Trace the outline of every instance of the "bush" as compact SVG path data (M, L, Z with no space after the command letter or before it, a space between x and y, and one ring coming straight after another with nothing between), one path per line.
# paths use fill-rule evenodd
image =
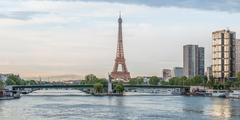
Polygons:
M149 81L149 84L152 85L158 85L158 84L160 81L160 79L156 76L152 76Z
M103 91L103 84L99 83L95 83L97 84L94 84L94 89L96 93L102 93Z
M4 89L4 83L1 79L0 81L0 90L3 89Z
M123 93L124 91L124 87L122 83L118 83L115 87L115 91L118 93Z

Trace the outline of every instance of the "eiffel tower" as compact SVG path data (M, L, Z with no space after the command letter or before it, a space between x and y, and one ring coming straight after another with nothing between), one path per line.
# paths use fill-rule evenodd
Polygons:
M130 74L127 69L127 67L125 61L124 55L123 44L122 29L122 23L121 12L118 19L118 40L117 49L115 63L113 69L113 71L111 73L112 78L115 80L124 80L122 81L127 82L130 78ZM121 65L122 69L121 71L118 71L119 65Z

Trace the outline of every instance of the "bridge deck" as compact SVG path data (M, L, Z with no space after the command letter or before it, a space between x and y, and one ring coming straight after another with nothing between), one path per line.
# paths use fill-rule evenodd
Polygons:
M13 89L17 89L32 88L92 88L95 86L92 84L75 84L73 85L18 85L12 86ZM124 87L127 88L191 88L188 86L179 86L173 85L175 86L171 85L133 85L125 84ZM106 87L108 86L103 86Z

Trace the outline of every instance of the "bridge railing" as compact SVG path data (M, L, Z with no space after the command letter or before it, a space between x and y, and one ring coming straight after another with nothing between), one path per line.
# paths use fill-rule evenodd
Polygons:
M67 84L60 84L58 85L16 85L12 86L13 91L14 90L17 89L32 88L92 88L95 86L92 84L71 84L73 85L69 84L71 85ZM185 86L171 85L138 85L124 84L124 87L129 88L129 87L134 88L134 87L137 88L190 88L189 86ZM107 87L107 85L103 86L106 87Z
M12 89L17 89L32 88L91 88L95 85L90 84L86 84L82 85L81 84L71 85L64 84L61 84L57 85L16 85L12 86Z
M185 86L175 85L137 85L125 84L124 87L137 87L142 88L140 87L149 88L191 88L189 86Z

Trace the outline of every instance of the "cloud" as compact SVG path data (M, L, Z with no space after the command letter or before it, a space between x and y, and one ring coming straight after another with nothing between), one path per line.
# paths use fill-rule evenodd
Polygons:
M39 15L48 14L48 12L44 12L30 11L7 11L9 12L0 13L0 19L12 19L23 20L27 20L32 19L33 16Z
M234 12L240 12L240 1L238 0L46 0L49 1L60 1L75 2L79 1L88 2L105 2L114 3L129 4L144 5L154 7L172 7L187 8L205 10L213 10L217 11Z

